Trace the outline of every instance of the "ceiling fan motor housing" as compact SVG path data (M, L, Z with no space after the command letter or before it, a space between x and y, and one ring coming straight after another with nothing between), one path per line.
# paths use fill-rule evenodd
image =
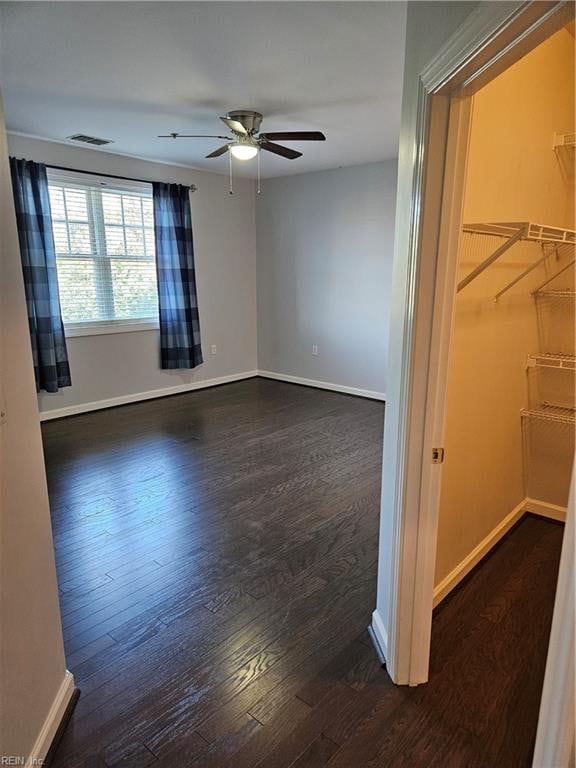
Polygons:
M227 118L240 122L245 128L250 135L258 132L263 118L262 114L256 111L244 109L240 110L235 110L227 113Z

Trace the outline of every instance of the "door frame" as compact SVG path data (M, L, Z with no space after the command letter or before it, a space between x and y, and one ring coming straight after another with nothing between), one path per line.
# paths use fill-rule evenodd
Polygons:
M552 766L563 768L574 764L575 751L575 655L576 651L575 634L576 617L575 613L576 595L576 581L574 576L575 550L575 513L576 501L575 468L573 466L566 522L563 540L556 595L540 709L533 762L533 767Z
M546 2L481 3L419 76L416 134L412 168L410 210L398 212L396 253L408 253L408 281L401 339L390 341L401 346L402 374L397 412L387 419L388 443L395 447L385 459L384 470L395 479L391 492L393 521L389 578L386 583L388 616L382 617L375 611L371 632L385 659L389 674L397 684L417 685L428 680L441 465L432 463L432 447L442 445L450 341L452 332L458 244L460 232L471 95L573 19L573 4L564 1ZM398 218L406 216L406 228L399 227Z

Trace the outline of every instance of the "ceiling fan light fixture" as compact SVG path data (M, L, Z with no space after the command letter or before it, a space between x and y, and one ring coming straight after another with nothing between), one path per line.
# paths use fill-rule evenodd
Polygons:
M254 158L258 153L258 147L252 144L238 142L230 145L230 151L235 158L239 160L249 160Z

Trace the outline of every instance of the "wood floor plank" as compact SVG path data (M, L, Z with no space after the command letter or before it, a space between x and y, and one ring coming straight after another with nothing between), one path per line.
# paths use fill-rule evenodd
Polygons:
M322 733L304 750L304 752L291 764L291 768L321 768L321 766L325 766L337 749L337 745Z
M533 745L562 533L561 525L527 517L437 610L433 621L430 683L415 689L395 687L378 661L365 631L375 604L383 421L383 403L277 382L256 379L42 424L67 659L83 692L54 759L55 768L158 766L162 768L440 768L519 768L529 763Z

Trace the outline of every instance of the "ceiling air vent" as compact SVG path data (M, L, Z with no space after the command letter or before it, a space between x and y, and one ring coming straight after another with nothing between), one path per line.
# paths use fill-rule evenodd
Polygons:
M113 141L95 137L83 134L76 134L66 137L70 140L88 144L95 146L101 146L113 143Z

